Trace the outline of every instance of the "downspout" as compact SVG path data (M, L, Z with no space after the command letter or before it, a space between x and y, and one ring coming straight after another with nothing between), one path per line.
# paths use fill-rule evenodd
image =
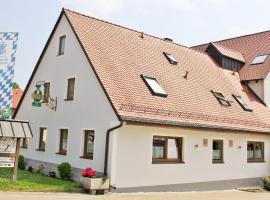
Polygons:
M118 125L107 130L106 135L106 141L105 152L104 167L104 176L107 176L108 175L107 171L108 165L108 159L109 149L110 137L110 133L114 130L119 128L123 126L123 121L121 120L119 125Z

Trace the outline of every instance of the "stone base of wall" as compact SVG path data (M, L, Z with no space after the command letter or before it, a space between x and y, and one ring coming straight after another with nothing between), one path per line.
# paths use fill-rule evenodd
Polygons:
M194 183L178 184L170 185L150 186L140 187L120 188L116 188L113 192L119 193L140 192L178 192L199 191L205 191L226 190L230 190L243 187L247 187L262 186L262 182L261 182L260 178L249 178L245 179L236 179L230 180L216 181L202 182Z

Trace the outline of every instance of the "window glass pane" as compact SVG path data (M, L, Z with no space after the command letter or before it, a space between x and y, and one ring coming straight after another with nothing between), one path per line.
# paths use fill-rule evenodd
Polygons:
M254 147L252 143L249 143L247 146L247 158L249 159L253 159L254 151Z
M61 36L60 38L59 45L59 52L60 56L62 54L64 54L65 44L65 36Z
M161 87L155 79L149 78L145 78L147 82L154 92L160 94L166 94L166 93Z
M66 151L67 149L67 145L68 135L67 131L64 131L63 134L62 147L62 149Z
M48 83L45 83L44 88L44 98L43 102L46 102L44 103L48 102L49 98L50 87L50 83L46 82Z
M47 133L47 129L45 128L41 128L40 131L40 138L39 149L44 150L46 145Z
M154 138L153 141L152 157L154 159L160 159L165 158L165 138Z
M253 60L251 64L259 64L264 63L264 62L266 59L268 55L261 55L259 56L258 56Z
M222 141L221 141L213 141L213 145L212 149L213 147L212 158L214 160L222 160L223 143Z
M75 78L70 78L72 79L68 79L68 85L67 98L68 100L72 100L74 98L74 94L75 82Z
M262 159L263 157L263 148L261 143L256 143L255 146L255 159Z
M168 139L168 143L167 158L170 159L178 159L178 140L176 139Z
M164 52L164 54L168 60L171 64L177 64L177 62L175 58L169 53Z
M85 131L86 137L86 141L87 139L86 144L86 148L85 153L92 154L94 150L94 133L92 133L89 131Z

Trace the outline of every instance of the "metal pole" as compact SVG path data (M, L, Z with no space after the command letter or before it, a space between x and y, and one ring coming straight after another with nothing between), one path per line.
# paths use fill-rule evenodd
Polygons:
M16 145L15 160L14 164L13 173L12 182L15 183L17 179L18 163L19 158L20 142L20 138L17 138Z

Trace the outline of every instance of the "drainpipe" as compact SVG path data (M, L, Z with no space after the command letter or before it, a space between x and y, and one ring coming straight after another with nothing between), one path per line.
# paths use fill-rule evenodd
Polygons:
M107 130L106 137L105 155L104 166L104 176L107 176L108 175L107 171L108 163L109 145L110 141L110 133L114 130L119 128L123 126L123 121L120 121L120 124Z

